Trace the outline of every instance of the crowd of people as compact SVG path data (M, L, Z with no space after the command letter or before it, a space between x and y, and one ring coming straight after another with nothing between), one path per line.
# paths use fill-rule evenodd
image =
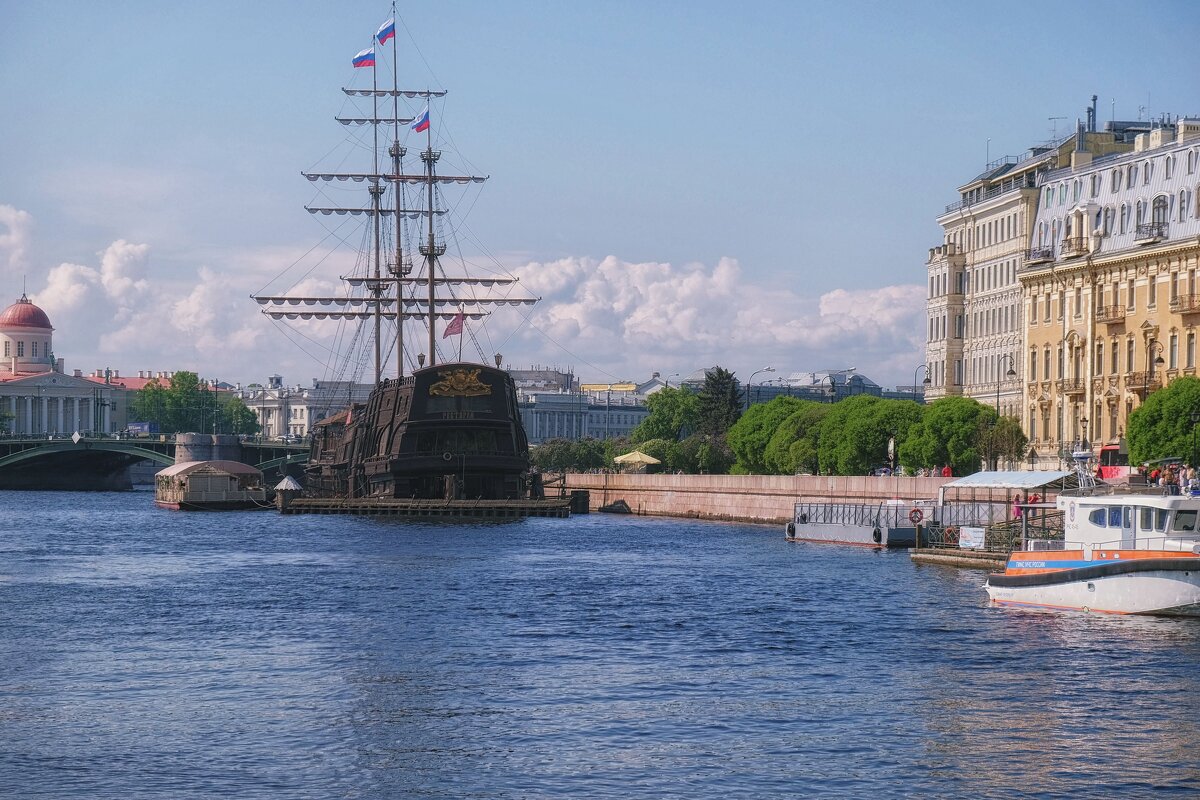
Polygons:
M1138 469L1139 474L1143 476L1147 485L1161 487L1165 494L1176 495L1184 493L1193 494L1200 494L1200 476L1195 468L1181 463L1171 463L1161 466L1140 465Z

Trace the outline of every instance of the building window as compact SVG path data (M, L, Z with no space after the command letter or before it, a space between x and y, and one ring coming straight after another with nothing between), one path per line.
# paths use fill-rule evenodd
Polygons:
M1048 291L1044 296L1044 322L1050 322L1051 318L1051 296Z
M1103 343L1097 343L1095 357L1095 370L1098 375L1103 375L1104 371L1103 348Z
M1032 382L1037 380L1037 352L1036 348L1031 348L1029 362L1030 381Z
M31 357L36 358L38 354L38 342L34 341L31 344Z
M1135 310L1135 287L1134 280L1130 279L1128 282L1127 297L1127 310Z
M1156 307L1156 294L1157 276L1151 276L1148 280L1148 298L1147 307L1152 308Z
M1168 220L1168 199L1164 196L1160 195L1153 200L1152 217L1152 222L1157 223L1166 223Z
M1172 272L1170 276L1170 301L1175 302L1178 298L1178 272Z
M1121 178L1119 169L1114 169L1111 173L1111 182L1110 189L1112 193L1118 192L1120 188Z
M1116 339L1113 339L1110 344L1111 360L1111 374L1116 375L1119 371L1119 356L1118 343Z
M1195 332L1188 333L1186 348L1186 367L1190 369L1195 369Z
M4 357L7 358L11 357L11 343L9 340L5 340L4 345Z
M1043 380L1051 380L1051 352L1049 346L1045 346L1043 352Z
M1185 221L1187 208L1187 194L1186 190L1180 190L1178 198L1178 221L1182 223Z
M1168 369L1178 369L1178 338L1177 334L1172 333L1169 339L1168 358Z
M25 354L24 349L24 341L17 341L17 357L24 357Z
M1127 339L1126 350L1126 372L1134 372L1134 340L1132 338Z

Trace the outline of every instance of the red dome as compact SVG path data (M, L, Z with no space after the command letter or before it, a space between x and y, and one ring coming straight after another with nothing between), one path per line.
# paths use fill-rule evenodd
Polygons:
M53 330L52 326L45 312L40 308L29 301L24 293L18 301L0 313L0 328L13 327L21 327Z

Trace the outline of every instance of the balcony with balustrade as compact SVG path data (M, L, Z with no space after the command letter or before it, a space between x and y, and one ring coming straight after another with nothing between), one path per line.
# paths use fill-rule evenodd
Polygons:
M1122 305L1097 306L1095 319L1097 324L1119 324L1124 322L1126 314L1126 307Z
M1070 237L1062 240L1060 248L1060 256L1063 258L1072 258L1088 254L1087 241L1085 237Z
M1137 225L1135 229L1134 239L1135 243L1142 244L1151 244L1168 238L1168 224L1164 221L1147 223Z
M1041 263L1052 261L1054 257L1054 252L1052 247L1038 247L1026 251L1025 258L1025 265L1030 266Z
M1083 394L1085 391L1085 384L1083 380L1079 378L1064 378L1057 381L1057 387L1059 394L1069 396Z
M1171 313L1185 314L1200 313L1200 294L1188 294L1184 295L1178 295L1170 300L1169 306Z
M1152 375L1148 372L1129 372L1125 374L1125 385L1128 390L1141 390L1152 391L1162 386L1160 373Z

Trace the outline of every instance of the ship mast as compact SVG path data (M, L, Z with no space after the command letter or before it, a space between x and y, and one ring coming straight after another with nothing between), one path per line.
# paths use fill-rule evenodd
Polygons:
M434 317L437 258L445 252L446 246L436 244L433 221L434 215L434 165L442 153L432 150L432 123L426 127L427 147L422 153L422 160L425 165L425 179L427 194L427 235L426 242L421 248L421 253L426 257L428 304L429 313L428 322L428 349L430 367L436 364L436 322ZM430 110L427 105L426 114Z
M394 280L398 313L396 319L396 370L398 379L404 377L404 316L402 307L404 294L402 280L409 273L403 257L403 247L402 184L397 182L394 187L395 215L395 261L391 271ZM398 68L397 37L393 34L391 38L393 54L392 62L393 140L388 152L392 159L392 174L401 175L401 160L408 150L400 144L399 137L400 133ZM396 18L396 5L392 2L392 20L393 26Z
M368 182L371 201L367 208L305 207L311 214L373 216L373 254L365 276L341 276L347 286L365 291L365 296L339 296L252 295L264 315L277 320L325 320L372 321L374 326L374 376L377 386L382 378L382 320L396 321L397 377L404 378L404 321L423 318L428 326L429 367L436 364L437 320L465 319L478 321L488 316L488 305L534 305L537 297L496 297L476 292L516 283L517 278L438 276L439 258L446 250L445 242L438 243L434 217L448 212L437 208L436 184L482 184L487 177L437 174L435 166L442 153L432 148L432 125L425 126L426 146L420 155L425 166L421 174L405 174L402 161L407 149L399 143L400 126L414 122L413 117L400 117L399 96L423 101L429 114L432 99L444 97L446 90L406 90L398 88L397 46L393 35L393 88L379 89L376 68L372 64L372 89L342 88L346 95L372 98L372 117L335 117L343 125L373 125L373 160L371 172L302 172L310 182ZM406 260L403 251L403 219L421 220L426 222L423 240L417 248L425 261L426 275L412 276L411 259ZM384 275L382 249L382 217L395 214L395 255ZM379 125L391 125L393 137L388 152L391 159L390 172L380 172ZM423 208L405 208L404 185L424 188ZM389 118L379 118L379 98L391 96L394 105ZM384 207L385 184L394 183L394 208ZM423 283L426 297L406 296L405 287L411 284L414 290ZM463 286L470 292L451 291L439 297L438 286Z
M379 129L377 72L376 61L372 63L372 115L375 122L372 126L373 138L373 176L369 187L373 213L373 233L374 237L373 258L373 272L374 282L368 285L368 289L374 300L374 384L379 385L382 371L381 358L381 294L383 287L381 280L381 229L380 221L381 211L381 199L384 189L379 170ZM373 37L372 46L376 46Z

